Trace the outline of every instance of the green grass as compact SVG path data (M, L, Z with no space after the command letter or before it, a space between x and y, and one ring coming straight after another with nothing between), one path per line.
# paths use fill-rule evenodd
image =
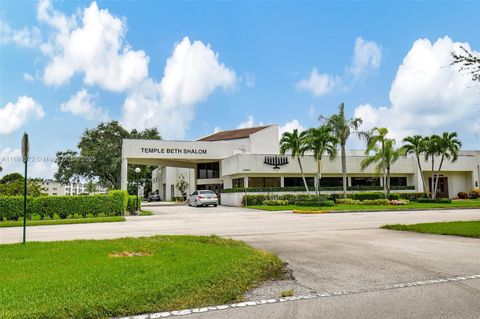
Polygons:
M126 220L124 216L112 216L108 217L81 218L56 219L50 220L51 219L42 220L38 220L34 219L30 220L27 220L27 226L43 226L48 225L71 224L78 224L95 223L118 222L123 222ZM23 226L23 219L18 221L4 221L0 222L0 227L18 227Z
M139 216L149 216L153 215L153 212L152 212L148 210L141 210L139 214Z
M103 318L227 303L238 300L242 294L262 281L283 276L283 264L275 255L255 249L239 241L224 239L214 236L157 236L140 238L127 238L112 240L92 240L53 242L33 242L25 244L0 245L0 319L25 318L35 319L70 318ZM112 257L111 254L138 253L145 255L136 257Z
M407 205L350 205L340 204L332 206L325 206L321 207L322 210L333 211L378 211L401 210L406 210L410 209L415 210L427 209L450 208L480 208L480 200L453 200L452 203L423 203L411 202ZM298 210L306 210L310 211L319 209L318 206L299 206L295 205L279 206L270 206L260 205L258 206L246 206L249 208L271 211Z
M426 223L407 225L399 224L385 225L380 228L391 230L408 231L423 233L446 235L453 235L458 236L480 238L480 220L475 221L460 221L448 222L430 223Z

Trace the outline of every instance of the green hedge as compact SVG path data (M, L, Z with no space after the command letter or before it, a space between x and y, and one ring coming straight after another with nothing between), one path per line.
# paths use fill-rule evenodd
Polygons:
M401 193L399 194L401 199L406 199L412 201L416 201L421 198L428 198L429 196L429 194L424 192L417 192L413 193Z
M293 205L297 203L295 202L302 201L318 201L317 195L299 194L256 194L254 195L247 195L243 196L242 200L242 204L252 206L263 205L263 202L269 200L278 200L287 201L289 205ZM321 200L327 200L327 196L321 195Z
M384 199L384 194L379 192L365 192L363 193L357 193L353 195L353 198L357 200L369 200Z
M394 193L389 193L387 196L388 199L391 200L399 200L400 198L400 194Z
M222 190L222 193L257 192L304 192L306 187L249 187L247 188L230 188ZM383 190L383 187L377 186L349 186L346 190L353 191L379 191ZM320 191L341 191L344 189L340 186L333 187L320 187ZM413 190L416 188L413 186L392 186L390 190ZM314 191L313 187L308 190Z
M297 201L295 204L298 206L319 206L319 202L318 201L314 201L311 200L307 201ZM320 202L320 206L333 206L335 205L334 201L330 200L321 200Z
M450 203L452 202L451 199L445 198L438 198L434 199L428 198L420 198L416 201L419 203Z
M107 216L114 215L123 215L127 208L128 202L128 193L125 191L112 191L107 195L75 196L42 196L28 199L27 213L29 216L34 215L39 215L41 220L47 217L53 219L55 214L63 219L69 216L79 215L85 217L90 214L96 217L100 214ZM23 197L18 196L12 197L0 197L0 221L5 219L10 220L16 220L23 215Z
M127 209L131 214L135 213L136 209L137 201L137 196L135 195L129 195L128 198L128 202ZM140 197L138 201L139 211L141 210L141 201Z

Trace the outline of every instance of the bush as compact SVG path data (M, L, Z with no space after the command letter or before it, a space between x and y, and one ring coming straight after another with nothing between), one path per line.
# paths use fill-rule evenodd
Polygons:
M128 197L128 201L127 210L130 214L134 214L136 210L137 200L137 196L135 195L129 195ZM138 204L138 209L140 212L141 208L141 201L139 197Z
M400 198L400 194L396 193L390 193L387 195L387 199L392 200L399 200Z
M465 192L459 192L457 195L458 198L461 199L467 199L469 198L469 194Z
M285 206L289 204L290 203L286 200L265 200L263 203L263 205L272 206Z
M318 200L312 201L314 200L310 200L306 201L299 201L295 202L295 205L300 206L319 206L319 204ZM335 204L335 202L331 200L321 200L320 202L320 206L334 206Z
M452 202L451 199L445 198L438 198L434 199L428 198L420 198L416 201L419 203L450 203Z
M128 192L124 190L111 190L113 191L109 191L108 195L111 196L113 201L111 209L116 215L123 215L123 213L127 210L128 202Z
M477 199L480 198L480 190L479 188L475 188L471 190L469 194L469 197L473 199Z
M364 200L360 203L363 205L389 205L389 203L390 203L388 199L374 199L370 200Z
M428 198L429 196L429 194L424 192L416 192L414 193L401 193L399 194L401 199L406 199L411 201L415 201L419 199L420 198Z
M362 201L349 198L343 198L341 199L337 199L336 202L338 204L355 205L359 205L363 202Z
M293 205L297 203L295 202L302 201L318 201L317 195L299 194L258 194L254 195L247 195L243 196L242 201L242 205L256 206L263 205L263 202L267 200L279 200L286 201L289 203L286 205ZM323 201L327 199L327 196L321 195L319 200Z
M407 200L390 200L389 203L391 205L408 205L409 203L409 201Z
M17 220L21 217L23 217L23 210L24 200L23 196L0 196L0 222L4 219L11 220ZM32 197L27 197L27 218L31 219L32 212L31 207L32 209Z
M365 192L361 193L357 193L353 195L354 199L359 200L371 200L382 199L384 198L384 194L379 192Z

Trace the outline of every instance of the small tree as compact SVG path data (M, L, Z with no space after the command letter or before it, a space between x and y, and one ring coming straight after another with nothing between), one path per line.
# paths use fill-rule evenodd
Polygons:
M186 192L189 186L189 184L185 179L184 175L182 173L178 178L175 186L177 190L181 193L184 199L186 199Z
M425 154L426 150L426 146L428 142L428 137L424 137L419 135L410 136L406 137L402 140L404 144L403 147L405 151L405 157L409 154L413 154L415 156L420 174L422 183L424 190L424 192L428 192L424 174L423 171L420 158L422 154Z
M301 161L301 157L303 157L306 150L306 143L307 131L300 132L299 134L298 129L295 129L291 132L287 132L283 133L280 142L280 155L285 155L290 150L292 159L297 159L302 177L305 188L308 194L309 193L308 184L307 184Z
M89 194L95 193L97 188L97 185L93 180L89 180L86 185L85 187L85 191Z

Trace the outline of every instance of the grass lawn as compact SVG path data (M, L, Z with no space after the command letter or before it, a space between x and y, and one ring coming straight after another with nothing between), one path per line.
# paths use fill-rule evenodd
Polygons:
M139 214L139 216L149 216L153 215L153 212L152 212L148 210L141 210Z
M340 204L332 206L325 206L321 207L321 210L332 211L377 211L394 210L417 209L447 208L480 208L480 200L453 200L452 203L423 203L411 202L407 205L350 205ZM249 208L271 211L298 210L315 211L319 209L318 206L298 206L294 205L280 206L270 206L263 205L259 206L246 206Z
M85 218L79 217L72 218L70 217L66 219L61 219L56 215L54 219L48 219L40 220L38 216L33 216L31 220L27 220L27 226L40 226L47 225L70 224L98 223L113 222L123 222L126 220L124 216L111 216L103 217L105 216L93 217L89 217ZM0 227L18 227L23 226L23 219L19 219L18 221L0 221Z
M21 318L81 318L105 318L226 303L239 300L242 294L262 281L283 276L283 264L275 255L255 249L241 242L212 236L156 236L139 238L127 238L112 240L92 240L53 242L33 242L25 244L0 245L0 318L6 319Z
M414 232L435 234L446 235L453 235L458 236L480 238L480 220L475 221L460 221L448 222L430 223L426 223L407 225L400 224L386 225L380 227L384 229L406 231L410 231Z

